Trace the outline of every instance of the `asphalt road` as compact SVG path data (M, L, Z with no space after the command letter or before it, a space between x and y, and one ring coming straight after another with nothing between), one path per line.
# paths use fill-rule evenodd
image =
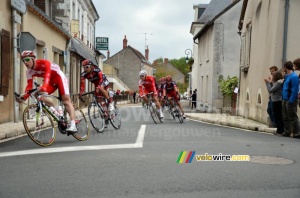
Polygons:
M261 133L217 126L187 120L182 124L173 120L166 113L163 124L154 124L146 110L139 107L121 107L122 117L122 126L120 130L114 130L110 125L102 135L92 130L89 140L81 142L59 133L53 145L47 148L43 148L36 145L26 136L9 141L0 143L0 197L47 197L51 198L56 197L128 197L132 198L149 197L214 197L299 197L300 191L300 157L299 153L300 143L298 139L285 138ZM250 161L197 161L195 156L190 163L177 163L181 151L194 151L197 156L204 155L250 155ZM3 157L4 153L8 153L12 156ZM29 154L33 151L39 154ZM270 157L282 157L274 159Z

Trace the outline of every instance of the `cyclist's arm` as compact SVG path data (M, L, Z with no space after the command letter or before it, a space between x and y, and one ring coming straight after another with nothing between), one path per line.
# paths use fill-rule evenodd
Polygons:
M103 75L102 71L99 71L97 74L99 78L99 83L96 88L97 89L101 89L101 85L103 81Z
M154 94L155 93L157 93L156 84L154 77L152 77L151 80L151 82Z
M80 95L83 94L85 86L85 78L82 76L81 75L80 82Z
M45 60L43 61L45 70L44 78L44 82L40 90L43 91L47 91L48 86L49 86L51 74L51 62L47 60Z
M145 96L143 92L143 87L140 79L139 84L139 95L141 98Z
M32 89L33 87L33 79L32 78L27 80L27 85L25 89L25 94L21 97L25 100L31 95L27 93L29 92L28 91Z

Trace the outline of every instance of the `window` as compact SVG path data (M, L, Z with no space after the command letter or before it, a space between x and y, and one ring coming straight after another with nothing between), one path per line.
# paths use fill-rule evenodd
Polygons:
M0 67L0 95L8 95L9 84L10 70L11 63L10 60L10 48L11 50L10 43L10 32L6 31L7 30L2 29L0 36L1 36L0 55L1 55L0 60L1 58Z
M245 66L248 67L250 66L250 58L251 44L251 40L252 28L251 24L247 27L247 31L245 37Z

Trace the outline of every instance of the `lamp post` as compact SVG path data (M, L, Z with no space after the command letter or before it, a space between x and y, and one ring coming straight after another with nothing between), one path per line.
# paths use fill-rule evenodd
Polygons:
M191 55L191 59L193 57L192 50L190 49L186 49L185 52L186 56L187 55L186 59L186 63L190 62L189 61L189 59L188 55Z

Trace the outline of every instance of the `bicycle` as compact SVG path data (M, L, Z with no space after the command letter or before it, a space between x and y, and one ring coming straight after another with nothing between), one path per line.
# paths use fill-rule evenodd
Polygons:
M176 116L181 124L182 124L184 120L182 111L180 109L179 104L178 106L177 102L174 97L169 98L171 99L167 99L166 103L169 105L169 111L175 121Z
M93 127L98 133L102 133L103 132L105 127L108 123L108 121L110 122L113 127L117 130L120 129L121 125L121 117L118 109L114 102L114 109L112 112L108 112L108 101L105 97L96 95L94 90L93 91L82 94L81 96L89 95L92 94L93 98L91 102L89 103L88 108L88 115L91 123ZM102 102L98 103L98 101L99 100ZM82 98L80 99L84 102Z
M28 91L30 97L34 99L34 104L31 104L26 107L23 112L23 124L26 132L32 141L40 146L46 147L51 145L54 141L56 137L56 126L62 134L72 135L76 139L80 141L86 140L89 136L89 125L85 115L82 110L74 106L75 110L75 122L77 129L77 133L70 133L66 131L70 122L70 118L66 110L60 97L55 96L46 94L39 93L37 87ZM59 116L50 111L49 107L41 100L41 96L57 99L63 111L63 114ZM20 97L20 94L15 92L15 97ZM40 86L35 82L36 87ZM53 123L56 122L56 124Z
M176 119L175 115L172 110L172 105L171 105L169 100L167 99L165 99L164 108L168 113L171 113L169 114L173 117L174 121Z
M152 96L153 94L153 92L151 92L147 94L148 99L148 103L147 105L150 112L150 114L155 124L158 124L160 121L162 124L162 118L160 117L160 113L159 113L155 103Z

